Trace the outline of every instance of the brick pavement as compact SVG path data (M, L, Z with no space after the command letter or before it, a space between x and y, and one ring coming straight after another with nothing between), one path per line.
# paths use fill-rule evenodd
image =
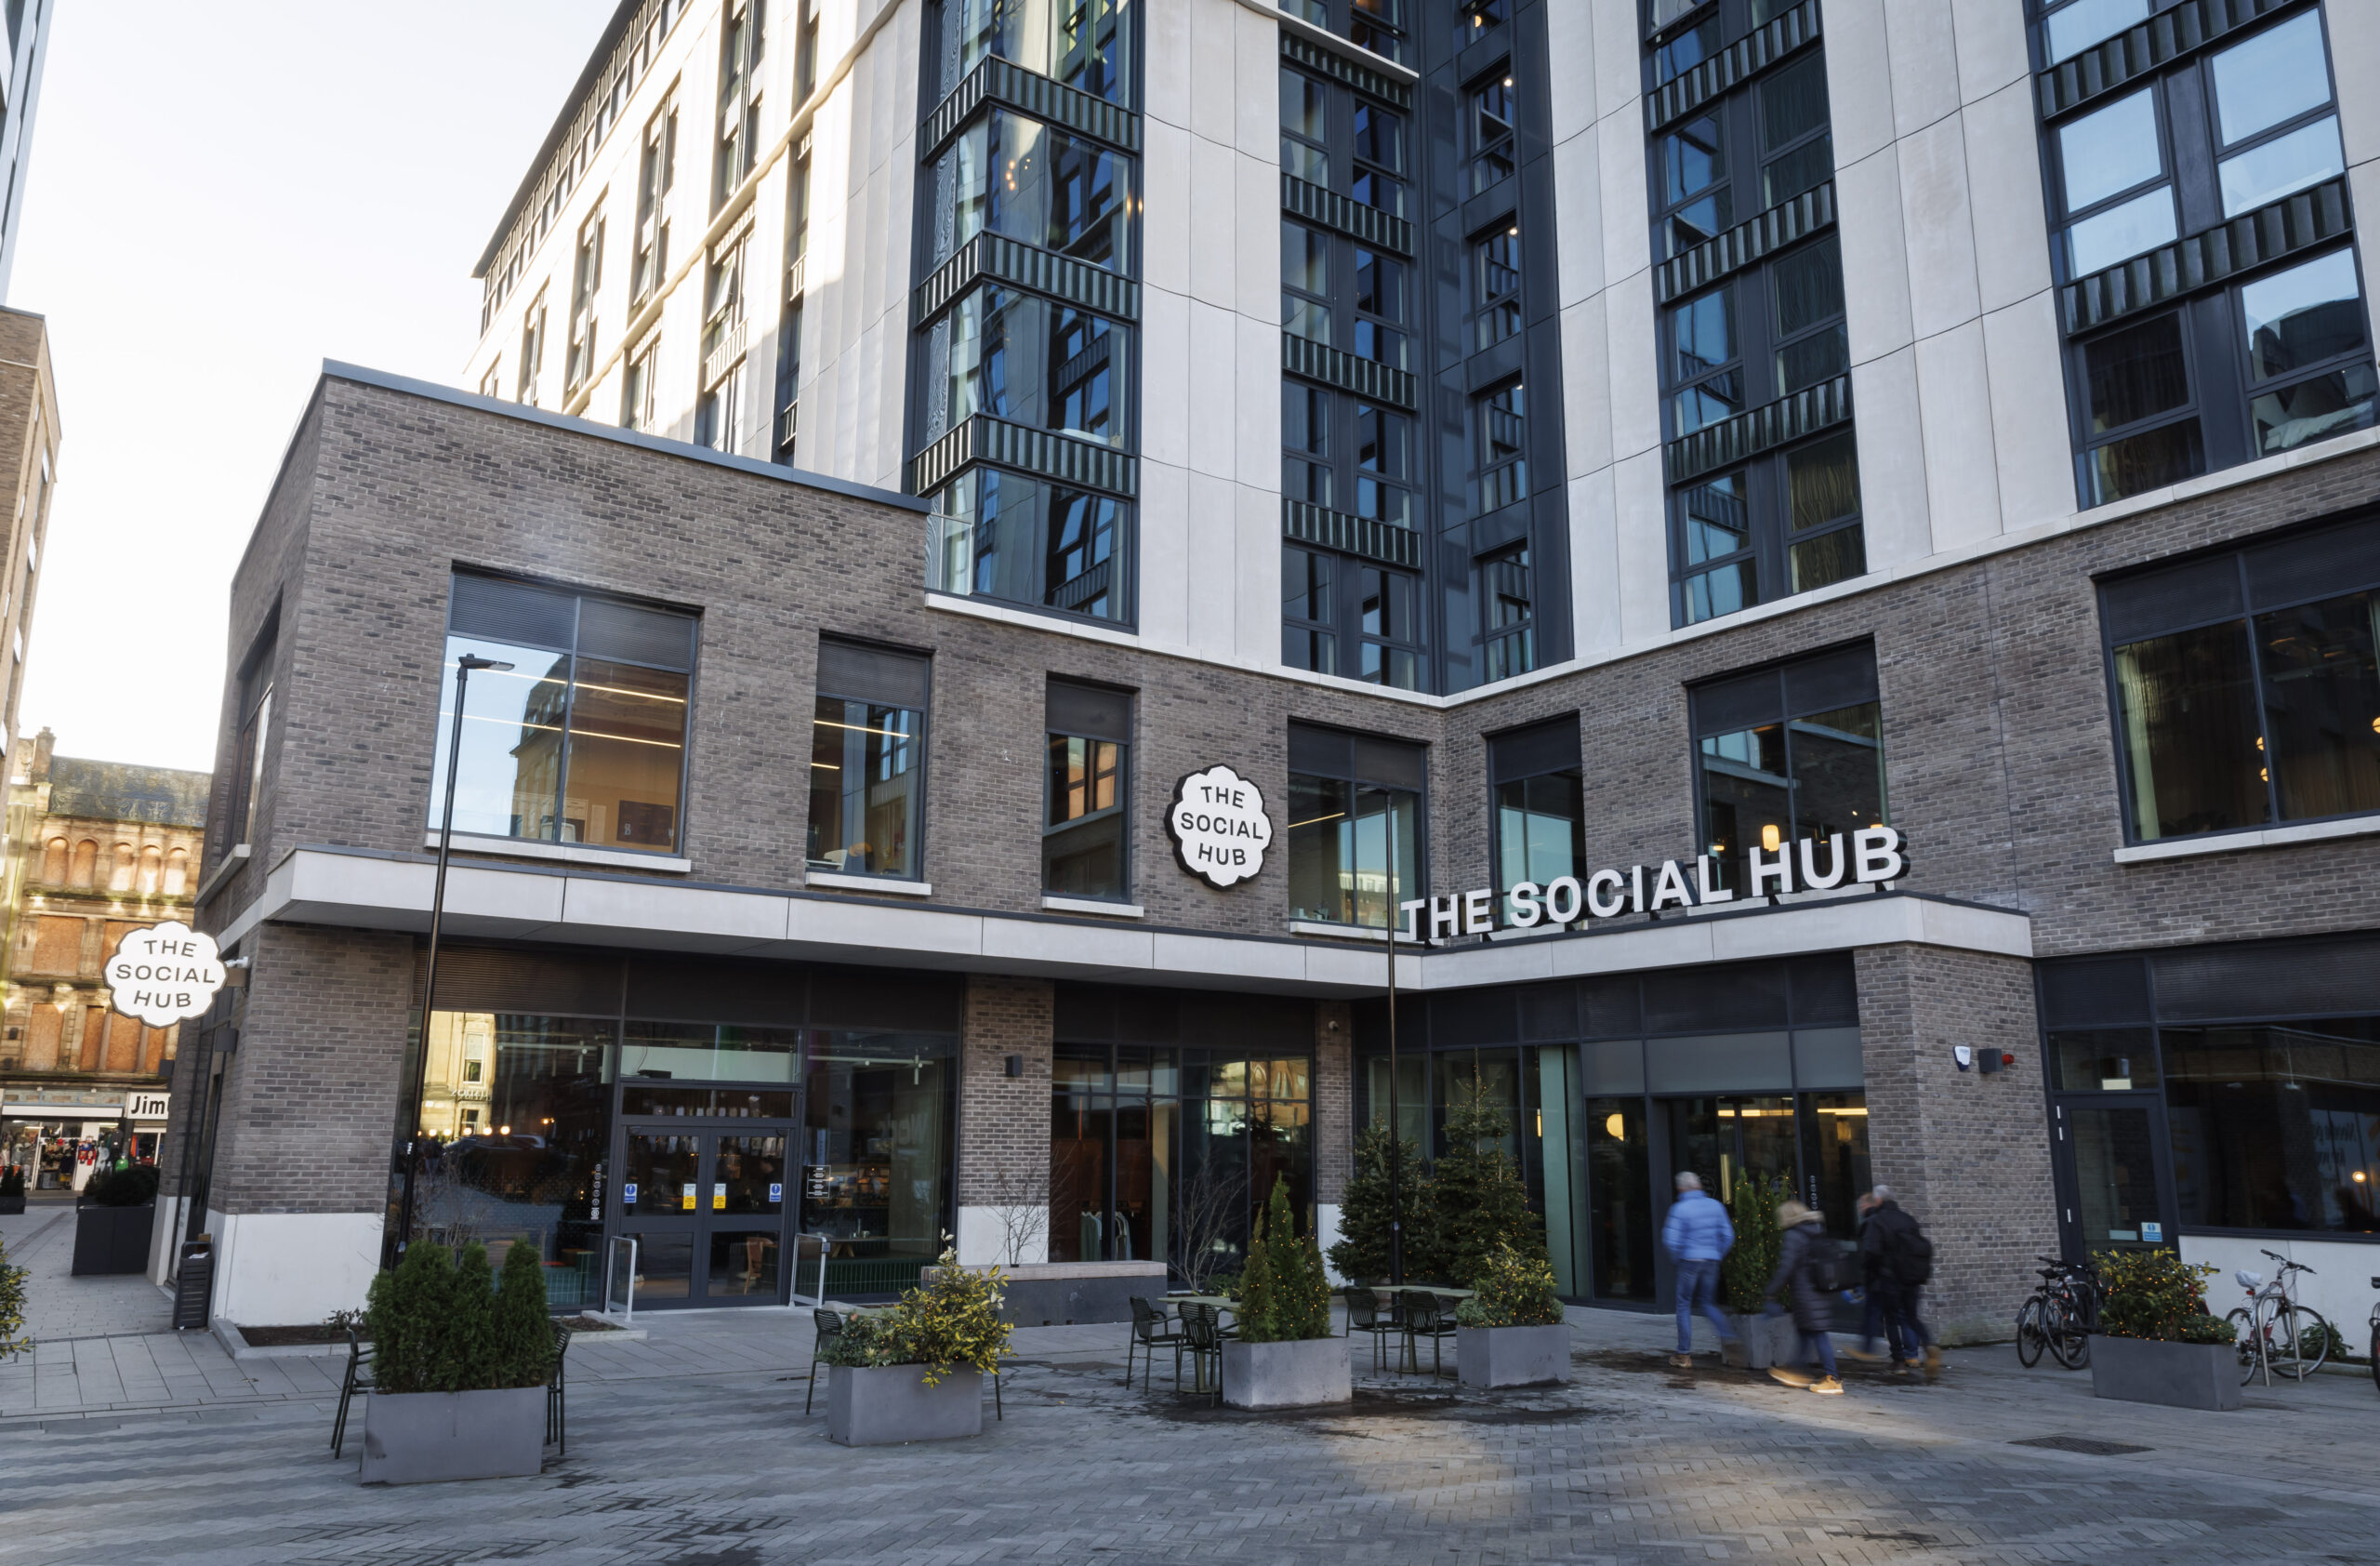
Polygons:
M37 1340L160 1333L170 1327L171 1303L169 1294L139 1275L75 1278L71 1274L76 1212L71 1201L30 1201L24 1214L0 1215L0 1235L9 1263L28 1268L27 1332Z
M2018 1370L2006 1347L1961 1351L1939 1387L1858 1381L1846 1398L1821 1400L1739 1374L1666 1370L1660 1320L1575 1311L1578 1382L1568 1388L1473 1397L1425 1378L1372 1375L1360 1350L1357 1404L1316 1416L1247 1416L1118 1387L1120 1328L1052 1328L1022 1333L1003 1421L965 1443L855 1453L833 1446L800 1407L808 1324L798 1313L654 1318L651 1341L574 1348L571 1450L536 1479L403 1491L363 1490L327 1454L328 1400L305 1396L131 1413L0 1420L0 1559L11 1562L449 1562L525 1559L647 1566L1037 1561L1439 1562L1750 1560L1775 1562L2371 1561L2380 1558L2380 1496L2368 1480L2376 1403L2368 1379L2254 1392L2250 1409L2224 1416L2094 1404L2084 1377ZM2009 1443L2060 1433L2114 1438L2148 1451L2097 1457Z

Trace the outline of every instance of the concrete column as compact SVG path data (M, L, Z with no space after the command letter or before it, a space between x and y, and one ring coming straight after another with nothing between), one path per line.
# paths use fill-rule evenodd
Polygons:
M2056 1204L2030 964L2025 961L1909 944L1861 949L1856 954L1873 1181L1893 1187L1897 1202L1923 1225L1937 1248L1924 1307L1928 1322L1947 1342L2005 1339L2016 1307L2031 1289L2035 1255L2056 1254ZM2016 1056L1997 1074L1958 1070L1952 1050L1958 1045Z
M1054 1002L1052 985L1047 980L970 975L962 1028L957 1169L959 1257L964 1264L1047 1261ZM1021 1075L1007 1075L1011 1055L1021 1058ZM1015 1257L1008 1255L1012 1228L1018 1242Z

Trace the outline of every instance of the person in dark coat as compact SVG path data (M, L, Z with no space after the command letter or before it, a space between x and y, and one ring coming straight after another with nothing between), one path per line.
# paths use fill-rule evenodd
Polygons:
M1894 1375L1904 1376L1918 1364L1921 1348L1927 1379L1938 1378L1942 1360L1937 1343L1918 1314L1923 1278L1930 1269L1930 1252L1922 1263L1914 1257L1912 1242L1923 1234L1914 1218L1898 1206L1888 1186L1877 1186L1871 1195L1869 1218L1861 1238L1860 1250L1868 1294L1880 1309L1892 1359Z
M1782 1238L1778 1266L1764 1294L1770 1302L1765 1314L1771 1317L1783 1313L1775 1301L1780 1291L1784 1292L1805 1352L1814 1355L1823 1371L1823 1377L1814 1380L1800 1371L1773 1365L1769 1373L1774 1379L1824 1395L1840 1395L1843 1391L1830 1332L1835 1295L1823 1287L1812 1269L1815 1243L1827 1239L1821 1214L1797 1201L1787 1201L1778 1209L1778 1223Z

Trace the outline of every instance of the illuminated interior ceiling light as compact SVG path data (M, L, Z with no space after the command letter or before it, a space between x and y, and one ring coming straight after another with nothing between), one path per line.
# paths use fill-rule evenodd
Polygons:
M1624 1139L1624 1122L1622 1113L1613 1112L1606 1117L1604 1128L1607 1135L1615 1139Z
M1774 823L1763 825L1762 831L1762 845L1765 852L1777 853L1781 845L1781 833L1779 828Z

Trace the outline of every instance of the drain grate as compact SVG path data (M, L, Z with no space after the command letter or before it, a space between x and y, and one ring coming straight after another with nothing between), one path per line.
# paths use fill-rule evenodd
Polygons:
M2096 1455L2119 1455L2149 1452L2151 1447L2069 1435L2053 1435L2010 1441L2010 1444Z

